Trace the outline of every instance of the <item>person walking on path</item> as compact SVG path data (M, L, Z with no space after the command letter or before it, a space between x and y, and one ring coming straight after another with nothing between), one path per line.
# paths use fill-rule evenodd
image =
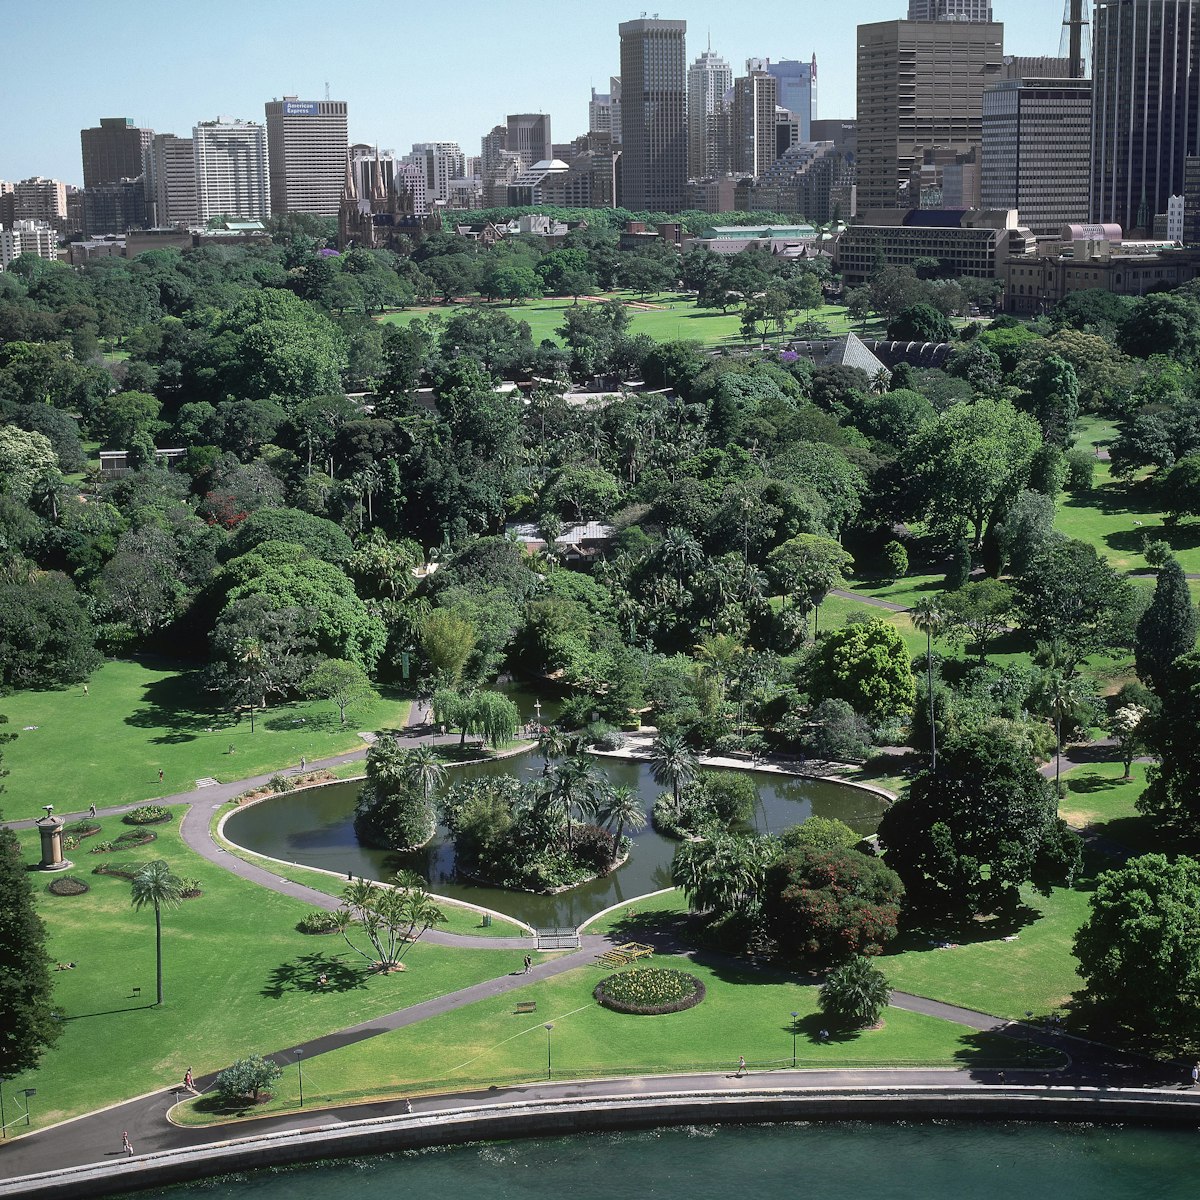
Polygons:
M186 1070L183 1082L185 1088L189 1091L194 1093L196 1090L194 1086L193 1073L190 1067Z
M94 802L89 805L88 816L93 819L96 815L96 805Z
M300 768L301 772L305 771L306 767L306 758L302 756L300 763Z
M128 1131L124 1131L122 1135L122 1148L128 1156L133 1156L133 1150Z
M1197 1062L1192 1066L1190 1074L1192 1087L1196 1087L1200 1082L1200 1062Z
M531 973L533 959L530 954L525 954L523 962L524 969L523 973L527 975Z
M736 1077L740 1078L743 1077L746 1071L746 1061L744 1057L740 1055L738 1061L738 1066L736 1074Z
M158 779L161 785L164 779L164 771L161 767L158 771Z

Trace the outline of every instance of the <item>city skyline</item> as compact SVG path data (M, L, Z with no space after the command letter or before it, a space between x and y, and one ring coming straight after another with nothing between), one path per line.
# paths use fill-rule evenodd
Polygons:
M265 0L251 8L223 0L177 9L138 0L117 0L106 8L107 25L96 25L94 9L78 0L64 0L55 11L63 26L87 29L87 51L72 61L69 87L45 89L44 64L29 56L6 63L6 132L0 152L0 178L15 180L39 174L79 185L82 181L78 130L96 125L101 117L129 116L139 125L185 137L195 124L224 115L262 122L266 102L287 94L320 101L329 82L331 98L348 103L350 142L374 142L403 154L421 141L458 141L466 154L478 154L479 140L504 112L546 112L552 116L556 140L567 141L586 131L589 89L607 90L608 77L619 72L618 24L641 13L581 6L563 22L495 21L496 14L519 6L464 0L452 13L423 12L421 25L372 71L364 58L378 43L363 43L357 23L328 27L328 9L309 0ZM734 10L713 0L689 0L658 15L688 22L688 63L709 44L742 74L748 56L808 60L815 51L821 71L820 116L854 118L856 33L857 24L905 17L905 0L861 0L842 25L825 21L782 34L776 6L755 0ZM1058 40L1058 5L1041 0L993 0L995 20L1006 23L1005 51L1011 54L1054 54ZM816 3L802 3L799 15L823 16ZM536 64L536 70L511 71L505 67L518 60ZM487 89L470 85L476 78L487 78ZM13 0L0 0L1 13Z

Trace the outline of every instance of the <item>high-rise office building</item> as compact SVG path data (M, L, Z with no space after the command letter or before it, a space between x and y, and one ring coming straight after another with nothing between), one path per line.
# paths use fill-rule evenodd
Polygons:
M992 8L990 0L909 0L908 20L913 21L970 22L988 23L992 21Z
M645 18L620 24L622 159L622 206L637 212L679 212L682 206L687 183L688 149L686 78L686 22Z
M934 149L967 153L981 144L982 100L985 87L1003 76L1003 25L994 23L893 21L858 26L857 210L917 205L917 197L909 197L909 182L925 156Z
M714 175L717 170L713 144L710 134L709 118L718 111L733 83L733 72L729 63L709 48L698 57L688 70L687 80L688 152L688 173L690 178L702 178Z
M146 198L143 176L132 179L124 179L118 182L99 184L83 189L82 218L82 231L87 239L103 235L125 235L128 231L148 227L151 207Z
M175 136L172 132L154 135L151 150L152 172L155 190L155 223L160 226L193 225L199 221L196 181L196 171L193 139Z
M610 93L598 93L593 88L589 108L589 133L610 135L613 145L619 145L621 140L621 118L620 114L621 98L621 84L619 76L612 76L610 80Z
M811 62L784 60L774 63L767 61L765 70L776 79L779 105L793 114L798 122L799 142L812 142L811 122L817 115L817 61L814 53Z
M1063 225L1088 221L1090 168L1091 82L1084 79L1054 78L1029 78L996 82L984 90L982 132L981 207L987 210L1018 210L1021 224L1039 236L1057 235Z
M327 100L303 101L291 95L268 103L265 107L270 179L270 211L275 214L304 213L322 216L337 216L340 208L348 143L347 102Z
M506 119L506 150L519 156L523 169L528 170L538 162L547 161L554 157L551 130L551 118L548 114L534 113L530 114L509 114Z
M102 118L98 127L81 130L81 142L84 188L150 175L149 157L153 131L135 126L132 118Z
M747 76L737 79L734 84L733 107L733 132L734 168L736 172L757 176L764 175L777 158L777 80L765 71L751 70Z
M466 161L458 143L431 142L414 144L407 161L422 168L426 175L427 196L431 205L439 203L445 205L450 197L450 185L452 180L464 178Z
M264 219L270 215L269 177L266 128L258 123L221 117L213 121L200 123L192 129L198 217L201 222L222 216L250 219ZM345 154L343 150L343 177L345 170Z
M1155 214L1166 211L1167 197L1183 193L1186 157L1200 155L1200 0L1097 0L1093 30L1093 107L1090 217L1095 222L1121 225L1126 230L1150 230Z

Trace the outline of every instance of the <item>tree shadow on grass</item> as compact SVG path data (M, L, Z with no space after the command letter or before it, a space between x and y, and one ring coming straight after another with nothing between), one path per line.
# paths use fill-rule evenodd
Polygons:
M1068 791L1075 794L1091 794L1108 791L1119 787L1126 786L1134 781L1118 777L1107 777L1094 774L1089 774L1084 776L1071 778L1066 781Z
M653 945L662 952L695 945L695 937L692 927L692 917L686 913L670 913L652 909L646 912L628 911L611 925L611 937L620 942L636 941Z
M1045 915L1041 910L1023 903L1009 912L974 920L968 919L953 923L948 922L913 925L905 928L884 952L883 959L899 953L943 951L952 952L955 947L988 943L1019 937L1021 931L1037 922Z
M959 1047L954 1054L954 1064L969 1071L977 1082L1000 1084L1007 1082L1056 1082L1055 1074L1071 1064L1066 1054L1045 1043L1048 1039L1044 1034L1036 1033L1025 1036L1019 1026L1010 1034L976 1031L966 1032L959 1038ZM1010 1071L1020 1071L1020 1075L1010 1081L1005 1075ZM1031 1079L1028 1073L1040 1074L1047 1077Z
M123 719L125 724L142 729L160 729L165 731L151 740L153 744L177 744L194 740L202 733L226 729L234 723L230 715L207 704L200 671L190 668L168 677L152 681L144 686L142 703Z
M298 715L290 707L272 711L268 709L268 715L260 716L258 722L263 728L275 732L297 731L303 729L324 733L332 732L341 726L337 711L307 712L303 715ZM349 724L343 728L349 729Z
M260 994L271 999L282 999L287 992L317 993L330 992L343 993L363 988L369 972L366 967L347 960L344 954L315 952L275 966ZM320 979L323 974L327 981L322 985Z

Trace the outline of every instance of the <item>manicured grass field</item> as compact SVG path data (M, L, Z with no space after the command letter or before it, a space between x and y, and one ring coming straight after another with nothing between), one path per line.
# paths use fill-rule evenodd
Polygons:
M1146 764L1132 763L1130 781L1123 780L1123 767L1118 762L1076 768L1064 776L1068 794L1060 803L1060 813L1069 824L1077 828L1088 827L1112 843L1140 853L1163 850L1163 838L1157 834L1150 820L1137 812L1135 802L1146 787Z
M310 761L364 747L357 731L401 727L407 718L408 702L392 696L348 714L348 725L340 726L336 707L329 701L307 701L274 706L258 714L254 734L247 717L235 723L228 713L214 710L198 669L137 661L110 661L93 675L86 696L81 688L13 693L0 704L17 739L4 748L4 765L10 772L0 807L10 821L37 816L43 804L54 804L59 813L82 812L93 802L102 807L191 790L201 777L228 782L300 763L302 755Z
M737 309L723 315L719 310L697 309L693 295L662 293L643 298L627 292L605 294L604 299L618 299L630 304L630 333L646 335L658 341L691 340L710 346L743 346L747 344L741 333L741 314ZM571 298L550 298L511 306L504 302L489 306L529 325L534 344L546 339L561 342L557 332L564 319L564 311L575 304ZM404 325L416 317L447 316L463 306L436 305L385 314L381 319L384 323ZM834 335L847 332L852 326L842 306L826 306L811 313L812 317L825 323ZM883 328L878 322L867 322L867 335L882 336ZM861 334L860 323L854 322L853 329ZM581 300L580 305L595 301Z
M780 975L763 977L690 959L656 955L652 965L686 970L704 982L708 994L701 1004L684 1012L652 1017L616 1014L599 1006L591 991L610 971L599 967L583 968L362 1043L304 1061L305 1104L322 1105L410 1093L546 1079L548 1036L553 1077L567 1078L664 1073L693 1070L735 1070L739 1054L769 1083L771 1070L792 1066L792 1012L798 1013L797 1063L803 1067L907 1065L1016 1065L1024 1048L1011 1039L975 1034L949 1023L889 1008L883 1028L821 1041L818 1034L825 1023L816 1009L816 988ZM258 1111L288 1110L297 1104L295 1072L287 1072L274 1101ZM180 1116L186 1122L212 1120L192 1102ZM536 1014L517 1014L514 1007L523 1000L537 1003Z
M88 843L114 838L130 827L106 817L98 839L86 839L71 855L77 866L69 873L84 878L93 890L80 897L54 897L39 891L39 908L49 930L49 950L55 962L76 962L76 968L54 973L56 1010L64 1017L64 1034L37 1071L13 1080L6 1088L36 1087L33 1125L43 1125L178 1082L189 1066L199 1076L248 1054L270 1052L513 970L513 951L447 949L419 942L406 954L407 971L386 977L366 973L364 961L337 935L304 936L293 928L306 906L248 883L193 855L179 840L176 821L157 827L158 841L125 853L89 854ZM100 861L140 862L164 858L180 876L199 878L204 894L163 915L165 1004L156 1008L153 912L132 909L128 881L89 873ZM35 833L20 834L26 861L37 861ZM329 985L320 989L316 977L324 970ZM38 874L35 884L43 890L49 878Z

